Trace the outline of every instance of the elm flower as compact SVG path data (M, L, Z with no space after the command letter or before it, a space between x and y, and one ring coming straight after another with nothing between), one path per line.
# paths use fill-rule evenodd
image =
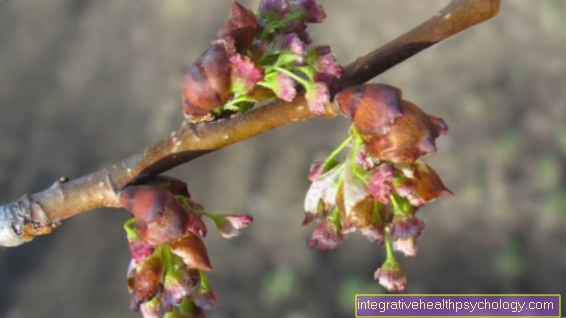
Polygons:
M316 0L297 0L291 2L291 8L297 8L301 10L304 21L308 23L320 23L326 18L326 14L322 6L317 3Z
M196 306L201 308L205 310L209 310L217 306L218 300L216 293L213 291L207 278L203 271L199 271L200 273L200 280L199 284L191 296L192 300Z
M379 281L379 283L389 291L403 291L406 287L407 281L406 276L399 263L395 259L391 260L389 259L374 273L374 278Z
M418 250L417 241L416 243L417 238L415 237L411 237L404 239L400 238L394 241L393 244L393 250L402 252L406 257L414 256L417 254Z
M329 89L327 85L321 82L318 82L313 84L306 87L306 92L305 96L308 105L311 112L318 115L322 115L326 112L325 105L327 103L330 101L330 94Z
M216 225L219 232L223 237L228 239L233 238L239 235L243 229L253 222L253 218L251 216L243 214L233 215L225 215L215 214L203 211L198 212L207 216L214 221Z
M390 197L393 191L393 185L392 183L395 177L394 172L394 168L392 164L386 163L381 163L380 165L374 168L370 171L370 175L367 181L368 190L372 195L375 199L384 204L391 204Z
M385 237L386 248L387 254L386 259L382 266L375 272L374 277L384 287L389 291L403 291L405 288L407 283L407 279L405 274L400 265L396 260L394 256L391 244L391 240L387 234Z
M261 0L259 6L258 13L260 16L275 19L279 19L285 16L290 11L290 7L289 3L285 0Z
M341 231L341 223L339 211L337 208L334 213L319 224L313 232L307 239L307 245L311 248L317 247L322 250L332 250L336 249L342 244L343 238Z
M264 74L264 70L249 57L238 54L236 54L230 57L229 62L231 70L231 88L233 93L238 94L245 94L250 92L259 81L263 80Z

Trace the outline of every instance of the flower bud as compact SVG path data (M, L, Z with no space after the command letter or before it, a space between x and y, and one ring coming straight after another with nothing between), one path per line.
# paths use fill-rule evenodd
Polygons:
M134 215L135 219L134 225L138 232L140 238L150 245L161 245L172 241L182 236L187 229L189 220L187 212L175 197L168 191L151 186L142 185L128 187L121 191L120 196L120 201L123 207L127 209Z
M231 98L232 94L231 88L230 65L229 61L231 56L235 54L234 40L229 38L223 38L213 42L209 48L204 52L188 71L185 75L182 93L184 98L183 105L183 110L186 117L193 122L198 122L207 116L202 114L209 114L209 111L222 106Z
M397 239L397 240L393 242L393 250L402 252L406 257L414 256L417 254L418 250L417 242L415 237L410 237L406 239Z
M161 260L157 254L145 259L143 263L137 265L136 270L134 286L134 295L132 301L132 309L136 311L139 309L139 305L155 297L161 291L161 278L163 267Z
M326 113L325 104L329 102L330 98L330 94L329 89L327 85L321 82L317 82L312 85L306 87L306 92L305 97L310 110L313 114L322 115Z
M424 203L429 202L441 196L452 196L453 194L449 189L445 187L442 181L436 172L429 166L420 160L409 166L412 171L412 177L414 182L414 186L412 196L420 199Z
M420 236L421 232L424 228L425 225L424 222L416 217L413 212L409 213L401 213L396 211L394 215L393 220L391 224L390 234L392 239L402 238L405 239L412 237L416 237Z
M212 289L208 280L205 274L201 270L200 275L200 282L193 294L191 296L192 300L196 306L201 308L204 310L208 310L212 309L218 305L218 299L216 293Z
M235 45L240 53L244 52L247 50L251 49L257 27L257 19L255 15L252 11L245 8L237 2L234 2L232 8L229 18L221 29L217 33L215 39L220 39L228 36L235 40Z
M364 170L368 171L370 170L374 167L376 163L373 157L366 150L364 145L362 145L359 149L356 155L355 160L355 161L358 166L360 166L365 169Z
M220 234L225 238L229 239L238 236L243 229L253 222L253 219L250 215L219 215L215 216L214 220L216 224Z
M231 85L233 93L242 94L246 94L253 90L256 83L262 80L264 76L264 70L249 57L237 54L231 56L229 60L231 72Z
M436 125L431 121L428 115L415 105L403 99L402 104L403 115L397 119L390 127L390 129L385 135L375 135L365 136L366 146L369 152L380 159L397 163L412 163L422 156L432 153L436 151L435 139L439 136L440 132Z
M180 264L175 264L173 269L167 272L165 276L162 297L162 303L165 311L171 311L175 305L180 304L186 296L190 294L198 284L200 278L197 269L188 269L184 263L178 263ZM196 278L194 277L196 272Z
M341 232L341 228L340 223L335 221L328 218L320 223L311 235L307 239L307 245L310 248L318 247L321 250L332 250L336 249L341 245L343 240L343 236Z
M289 13L290 7L286 0L261 0L259 6L258 13L260 16L275 20L275 19L279 19Z
M306 60L306 50L305 43L303 43L297 34L293 33L286 35L283 41L280 54L277 63L280 65L286 65L295 66L302 65Z
M387 163L383 163L371 170L371 174L367 181L368 190L375 199L384 204L390 204L390 198L389 198L393 191L393 185L392 183L395 177L394 172L394 168L392 164Z
M291 8L299 8L302 12L303 16L303 20L308 23L320 23L326 18L326 14L322 6L317 3L316 0L298 0L291 3Z
M380 136L388 132L394 121L402 115L401 100L401 90L392 86L383 84L364 84L366 85L353 86L345 89L337 93L335 97L335 101L342 113L351 119L353 123L362 135Z
M382 224L375 224L375 223L370 225L370 226L366 228L360 229L360 233L369 240L379 246L382 246L384 243L384 228Z
M205 245L199 237L188 231L184 236L176 240L171 243L171 252L180 257L187 266L192 269L199 269L208 271L212 270L211 264L208 255Z
M152 255L155 249L154 246L148 244L143 240L140 237L135 231L132 231L133 235L128 232L127 240L128 238L129 247L132 254L133 260L137 263L141 263L145 259L151 255Z
M396 262L394 258L388 258L381 267L375 273L374 278L379 281L379 283L389 291L402 291L405 289L407 281L406 276L399 263Z

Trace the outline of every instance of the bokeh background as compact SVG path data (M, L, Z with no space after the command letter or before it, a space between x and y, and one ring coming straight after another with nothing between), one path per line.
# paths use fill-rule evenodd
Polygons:
M566 293L566 2L562 0L504 0L500 16L426 50L375 79L403 88L405 97L448 122L451 131L438 140L438 153L426 158L457 196L439 199L418 212L426 224L416 258L400 258L409 278L408 293ZM181 123L180 92L184 72L207 45L228 14L231 1L69 0L0 0L0 203L46 188L60 176L79 177L114 162L160 140ZM353 317L353 294L383 291L372 277L384 258L383 250L355 234L336 252L309 250L304 242L313 227L301 227L303 198L309 185L307 177L310 161L323 158L346 137L347 119L339 118L295 123L221 150L169 172L188 181L192 194L211 211L252 214L256 222L238 238L228 242L212 231L205 240L215 269L209 277L220 298L220 304L208 317L282 317L286 318ZM129 216L123 210L99 209L70 219L52 234L20 247L0 250L0 318L51 317L140 317L130 311L125 276L130 256L122 223ZM339 61L345 64L390 40L435 14L449 0L321 0L329 16L325 24L312 27L315 41L331 45ZM255 9L259 0L241 2Z

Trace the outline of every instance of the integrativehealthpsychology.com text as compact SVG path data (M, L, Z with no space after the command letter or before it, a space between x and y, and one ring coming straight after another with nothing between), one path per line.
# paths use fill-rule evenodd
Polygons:
M416 317L449 316L481 317L494 316L508 317L521 316L548 317L560 317L561 311L561 295L556 295L356 295L355 302L355 309L356 317Z

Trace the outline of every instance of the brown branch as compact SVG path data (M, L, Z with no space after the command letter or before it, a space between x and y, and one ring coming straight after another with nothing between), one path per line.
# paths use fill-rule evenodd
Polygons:
M85 211L101 207L120 207L115 189L129 184L142 182L146 178L156 175L208 153L295 121L304 120L315 117L308 109L304 96L300 96L290 103L279 101L232 118L194 126L185 123L176 131L155 145L123 160L116 164L76 180L60 180L44 191L31 195L27 195L13 202L0 206L0 246L14 246L30 240L36 235L47 234L63 220ZM339 83L341 88L364 83L422 50L476 24L495 16L499 9L499 0L453 0L450 4L429 20L402 36L348 65ZM338 114L335 107L329 103L325 117L332 117Z

